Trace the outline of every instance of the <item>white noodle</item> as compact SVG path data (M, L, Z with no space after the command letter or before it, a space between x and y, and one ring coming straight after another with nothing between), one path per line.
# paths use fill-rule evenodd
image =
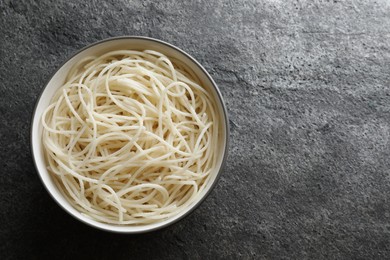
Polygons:
M43 141L48 168L55 180L56 184L69 202L84 215L99 222L123 225L142 225L158 222L175 215L193 202L204 188L210 177L210 173L215 168L219 124L212 98L203 87L192 71L179 61L171 60L161 53L151 50L139 51L122 50L110 52L99 57L86 57L70 70L66 82L56 93L42 117Z

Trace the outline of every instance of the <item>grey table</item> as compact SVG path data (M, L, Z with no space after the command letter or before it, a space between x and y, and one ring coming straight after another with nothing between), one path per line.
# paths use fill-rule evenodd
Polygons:
M124 259L135 258L275 258L316 259L333 258L390 258L390 2L385 0L371 1L222 1L90 1L18 1L0 0L0 253L5 259L36 258ZM230 117L231 143L227 166L220 181L210 196L192 215L164 230L138 236L118 235L95 230L76 221L57 206L44 189L35 171L29 149L30 117L37 98L50 74L71 54L85 45L105 38L120 35L140 35L158 38L179 46L199 60L214 77L226 101Z

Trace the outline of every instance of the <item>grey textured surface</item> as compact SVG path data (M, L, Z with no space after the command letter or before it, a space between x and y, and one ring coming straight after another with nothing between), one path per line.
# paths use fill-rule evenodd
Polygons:
M163 1L159 3L151 1L23 1L0 0L0 208L0 254L8 259L53 257L60 258L83 257L99 259L157 258L269 258L282 259L390 258L390 1L232 1ZM143 35L165 40L187 51L202 63L218 83L226 101L231 121L231 145L227 167L220 181L208 199L189 217L164 230L137 236L116 235L96 230L79 223L57 206L44 189L34 169L29 149L30 118L36 99L49 76L71 53L88 44L108 37L120 35Z

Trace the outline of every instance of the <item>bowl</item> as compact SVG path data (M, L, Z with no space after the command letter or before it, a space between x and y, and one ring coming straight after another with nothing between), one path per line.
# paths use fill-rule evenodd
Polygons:
M142 233L151 231L166 227L176 222L186 216L201 204L214 187L221 173L227 157L229 134L229 127L227 111L221 94L215 82L203 67L192 57L187 53L175 46L160 40L146 37L132 36L122 36L103 40L92 44L84 48L77 52L65 61L54 73L42 91L38 99L33 113L31 127L31 149L34 163L39 176L43 184L49 193L58 204L67 212L78 220L91 226L102 230L120 233ZM57 89L61 87L70 68L80 60L88 56L95 55L100 55L110 51L120 49L129 49L138 50L151 49L162 53L169 57L177 59L184 63L195 73L203 87L210 93L216 104L216 108L220 117L222 128L219 137L220 150L217 156L217 166L211 174L210 179L203 190L195 201L176 215L162 221L152 224L133 226L107 224L96 221L87 217L71 206L56 185L47 169L43 148L41 118L43 112L48 107L53 96Z

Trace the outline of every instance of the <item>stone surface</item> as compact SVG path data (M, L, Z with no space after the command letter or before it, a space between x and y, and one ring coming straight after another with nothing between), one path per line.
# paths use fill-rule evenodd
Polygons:
M18 1L0 0L0 207L0 253L5 259L36 258L118 259L139 258L188 258L195 259L216 258L335 259L390 258L390 14L390 2L385 0L371 1L259 1L255 0L177 1L54 1ZM46 192L34 169L29 146L30 119L35 102L50 74L71 54L83 46L105 38L120 35L143 35L165 40L187 51L202 63L218 83L225 99L230 114L231 138L229 159L221 180L206 201L191 215L175 225L160 231L136 236L111 234L93 229L75 220L58 207Z

